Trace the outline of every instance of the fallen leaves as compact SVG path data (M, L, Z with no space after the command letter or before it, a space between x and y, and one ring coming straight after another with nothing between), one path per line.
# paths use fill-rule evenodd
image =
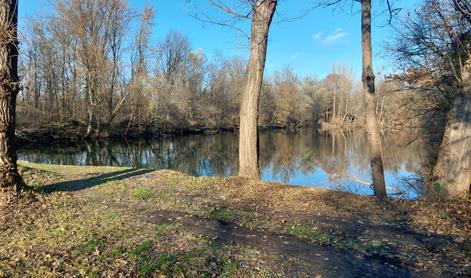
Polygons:
M392 200L388 208L382 207L371 198L339 192L253 181L237 178L201 178L189 177L174 171L157 171L115 182L105 183L78 191L37 194L34 201L26 201L14 211L2 216L2 232L0 236L0 277L27 271L32 275L93 275L97 273L106 276L137 274L141 271L154 271L156 275L178 276L183 272L192 277L200 274L199 267L215 273L231 270L240 273L271 273L274 268L281 272L296 263L296 271L310 271L316 266L291 258L279 261L284 249L279 245L280 254L267 254L258 250L241 249L240 242L232 240L222 246L215 243L231 234L249 230L244 239L262 246L272 244L275 237L283 247L293 248L293 236L308 246L322 247L325 252L310 253L328 266L336 265L335 252L351 252L351 259L378 266L386 265L392 269L408 268L412 271L430 271L442 274L470 274L471 255L471 204L469 200L446 201L405 200ZM66 180L78 173L89 179L99 175L96 169L60 168L62 175L45 170L25 168L23 174L26 180L37 187ZM138 245L151 239L153 244L145 260L137 260L133 252ZM203 237L198 227L208 230L214 229L214 223L220 223L217 236ZM148 217L157 217L168 224L145 223L140 217L143 213ZM145 201L132 195L137 188L147 188L139 196L144 196ZM197 219L198 225L184 225L188 218Z

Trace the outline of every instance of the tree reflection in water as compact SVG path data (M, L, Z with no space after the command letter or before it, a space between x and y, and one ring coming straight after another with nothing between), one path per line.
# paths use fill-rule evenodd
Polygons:
M290 184L334 188L360 194L373 194L368 184L370 175L366 135L364 130L319 132L314 130L305 130L294 132L282 130L260 131L260 167L263 180L284 182ZM228 133L211 135L190 135L150 140L99 142L73 146L69 145L65 146L31 147L22 149L19 154L20 159L38 163L66 164L71 165L129 166L139 168L172 169L196 176L228 176L236 174L238 169L238 134ZM414 198L427 192L420 184L421 176L427 172L429 153L420 136L409 134L396 134L383 137L383 150L386 172L386 183L392 188L396 188L406 193L406 198ZM396 193L390 189L390 193Z

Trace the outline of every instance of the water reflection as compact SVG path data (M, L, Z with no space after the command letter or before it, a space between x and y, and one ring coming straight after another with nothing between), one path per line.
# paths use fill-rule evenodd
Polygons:
M260 132L260 167L263 180L284 182L290 184L334 188L361 194L373 194L369 185L370 175L366 134L362 131L340 131L321 133L314 130L309 130L293 133L282 130ZM103 142L73 146L55 146L23 148L19 154L19 159L40 163L46 163L76 165L93 165L126 166L142 168L173 169L195 176L230 176L238 172L238 135L230 133L213 135L192 135L150 140L111 142ZM383 150L388 188L388 193L406 192L405 198L416 198L425 191L417 182L424 171L426 156L423 150L424 144L419 140L411 140L412 137L406 135L384 136Z

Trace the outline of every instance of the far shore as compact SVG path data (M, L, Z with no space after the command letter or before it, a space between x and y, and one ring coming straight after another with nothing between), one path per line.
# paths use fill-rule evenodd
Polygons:
M123 125L116 125L105 127L100 131L97 137L93 138L85 138L86 126L75 123L67 124L47 125L39 127L19 127L16 132L18 143L20 147L26 145L40 145L53 142L60 143L71 143L91 141L106 139L108 140L125 139L146 139L170 136L174 136L194 134L214 134L226 132L237 132L239 127L208 127L202 126L180 127L133 127L129 128ZM294 127L282 126L259 126L259 130L277 130L282 129L292 131L308 128L316 128L316 126L298 126Z

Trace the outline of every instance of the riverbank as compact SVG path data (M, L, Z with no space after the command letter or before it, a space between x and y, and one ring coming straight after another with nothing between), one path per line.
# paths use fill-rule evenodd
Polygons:
M72 144L105 140L118 140L127 139L131 140L138 139L150 139L164 137L198 134L214 134L228 132L238 132L238 127L210 127L200 126L178 127L158 127L154 126L130 127L123 125L103 126L96 138L85 138L86 130L86 126L76 123L42 125L39 127L19 127L16 131L17 141L18 147L29 146L33 146L48 145L52 143L67 144ZM313 128L308 126L300 127L274 126L259 126L259 130L283 130L295 131L304 128Z
M3 214L0 237L0 276L107 276L130 275L145 277L159 274L174 277L252 276L259 277L344 277L359 276L403 277L418 276L431 277L471 275L471 201L467 200L437 202L392 200L387 205L377 204L374 198L333 191L264 182L256 182L235 177L225 178L190 177L174 171L162 170L158 171L111 167L87 167L44 165L21 162L21 171L27 183L37 190L36 201L23 203L14 212Z
M323 121L319 121L319 129L323 131L340 130L350 130L355 129L364 128L365 124L358 121L346 123L343 122L339 123L332 123Z
M223 132L236 132L236 127L213 128L200 126L186 127L163 127L145 126L139 127L123 125L102 126L100 131L95 138L85 138L86 130L86 126L76 122L75 123L42 125L39 127L19 127L16 132L18 144L21 146L30 145L38 145L49 144L53 142L65 144L70 143L82 143L88 141L127 139L146 139L167 136L173 136L193 134L211 134ZM277 127L264 127L269 128L277 129Z

